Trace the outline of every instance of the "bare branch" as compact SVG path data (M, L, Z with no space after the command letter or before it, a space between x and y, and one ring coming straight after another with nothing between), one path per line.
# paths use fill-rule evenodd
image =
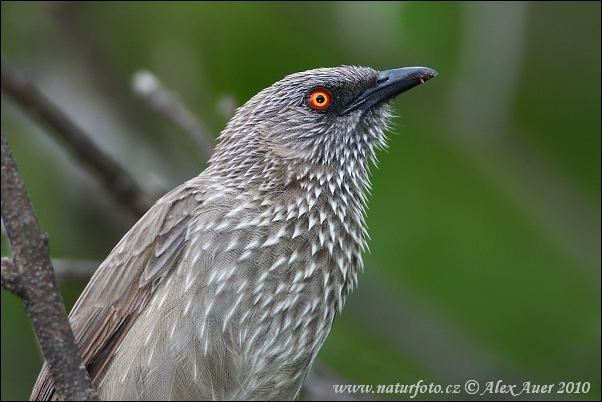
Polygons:
M68 147L90 171L98 176L109 191L123 204L139 216L146 212L152 203L133 178L108 155L94 144L88 135L42 93L29 78L14 69L2 59L1 68L1 88L9 95L24 109L40 121L50 127L57 138L65 143Z
M97 400L98 398L82 361L67 317L62 299L57 287L48 251L47 236L42 232L16 165L4 136L0 133L1 149L1 213L13 254L13 260L2 259L2 284L16 284L17 294L23 301L28 315L33 325L39 343L50 370L54 384L59 395L68 400Z
M213 142L204 123L199 120L174 94L164 87L160 80L152 73L148 71L139 71L132 77L132 91L144 101L148 108L158 113L177 127L197 144L199 151L204 162L208 161L212 153L213 147Z

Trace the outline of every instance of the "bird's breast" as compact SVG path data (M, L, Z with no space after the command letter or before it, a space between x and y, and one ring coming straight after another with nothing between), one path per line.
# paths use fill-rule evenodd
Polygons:
M329 331L336 312L342 308L346 297L356 280L357 272L361 265L361 251L363 244L363 221L361 209L356 207L354 198L339 192L335 195L325 180L269 198L233 199L231 208L219 218L200 227L193 236L190 248L185 257L190 270L183 281L195 289L184 297L182 311L198 310L194 315L200 317L198 336L201 353L210 353L211 346L227 340L228 345L236 351L245 372L252 373L255 383L259 377L278 388L291 383L291 377L300 384ZM251 388L263 389L256 382ZM280 378L278 373L288 373Z

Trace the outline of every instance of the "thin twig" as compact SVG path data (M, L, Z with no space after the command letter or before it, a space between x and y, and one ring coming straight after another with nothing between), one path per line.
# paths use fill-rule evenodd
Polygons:
M172 92L168 90L154 74L145 70L136 72L132 79L132 89L134 93L141 98L150 109L158 113L177 127L197 144L200 154L204 162L208 161L212 153L213 147L213 142L204 123L199 120Z
M47 236L42 232L16 165L4 136L0 133L1 149L1 213L13 253L12 264L3 259L2 264L2 284L8 283L17 284L17 294L22 300L32 324L45 359L48 364L55 388L60 396L68 400L97 400L98 398L80 356L55 279L51 262L49 257Z
M68 281L88 281L102 262L93 260L67 259L50 259L54 270L54 274L56 279L59 284ZM19 289L19 280L18 275L14 277L15 271L13 258L6 257L2 257L2 288L17 294Z
M70 150L82 161L89 170L99 176L106 187L122 204L126 206L139 216L148 210L151 204L147 196L131 176L108 155L94 144L88 135L42 93L29 78L17 71L2 60L1 67L1 88L9 95L23 108L52 129L52 133L67 145Z
M56 277L59 283L72 280L83 281L89 280L99 266L101 262L92 260L82 260L60 259L52 259L52 263L54 267Z

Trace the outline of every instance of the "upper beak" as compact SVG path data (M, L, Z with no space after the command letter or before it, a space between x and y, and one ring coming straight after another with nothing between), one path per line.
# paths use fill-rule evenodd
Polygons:
M377 104L389 100L402 93L436 76L437 72L435 70L425 67L404 67L380 72L375 86L371 87L366 90L356 98L345 108L341 114L345 114L357 109L367 110Z

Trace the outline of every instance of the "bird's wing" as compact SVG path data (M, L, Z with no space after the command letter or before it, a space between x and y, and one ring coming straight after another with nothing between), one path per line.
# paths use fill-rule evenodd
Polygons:
M69 315L71 323L80 352L94 384L97 384L120 343L138 315L144 310L158 285L178 260L184 247L187 227L194 212L203 202L203 185L195 178L170 192L156 203L132 228L121 240L91 278ZM33 389L31 400L53 400L57 398L47 365L45 363Z

